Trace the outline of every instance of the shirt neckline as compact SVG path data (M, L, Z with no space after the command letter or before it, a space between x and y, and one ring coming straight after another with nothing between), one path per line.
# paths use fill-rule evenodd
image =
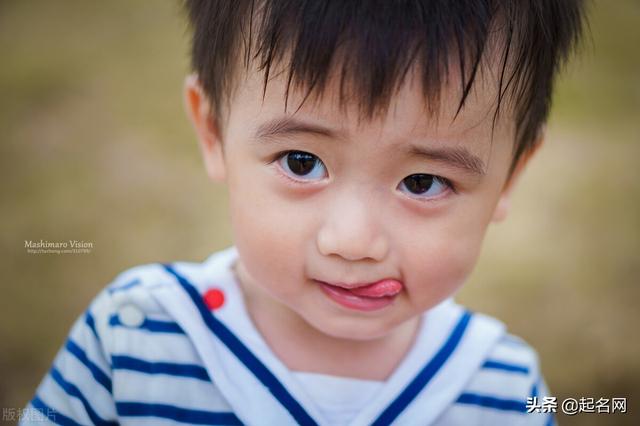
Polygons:
M243 301L227 268L236 256L235 246L213 255L203 268L194 268L187 265L164 265L164 269L177 285L157 287L153 295L170 312L192 340L212 378L242 420L249 423L254 421L280 423L293 419L301 423L318 424L313 419L322 420L322 415L292 373L269 349L246 315L242 315ZM370 402L353 420L353 424L386 424L397 418L409 419L416 414L426 421L431 421L454 400L469 378L482 363L486 354L504 332L504 326L496 320L467 311L449 298L422 314L429 318L421 323L421 328L412 348ZM224 289L229 299L222 308L213 312L205 306L201 295L213 285ZM431 409L427 414L419 408L428 403ZM194 316L194 306L198 314ZM258 418L253 413L261 413Z

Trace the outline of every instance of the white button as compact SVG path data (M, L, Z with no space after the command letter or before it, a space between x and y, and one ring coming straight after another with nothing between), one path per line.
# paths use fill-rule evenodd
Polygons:
M131 327L139 327L144 321L145 317L142 311L136 306L132 304L127 304L120 307L118 311L118 316L121 323L126 326Z

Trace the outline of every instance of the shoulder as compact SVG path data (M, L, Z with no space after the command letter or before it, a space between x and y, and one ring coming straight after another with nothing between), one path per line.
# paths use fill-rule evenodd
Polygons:
M549 395L546 384L541 371L539 355L535 349L523 339L513 334L506 332L488 352L486 357L458 397L448 416L477 419L477 424L495 424L502 423L527 425L532 424L546 424L553 421L549 414L541 413L528 413L531 398L542 398ZM452 417L445 420L452 421Z
M46 416L55 415L58 420L74 424L115 424L120 416L139 416L142 412L155 417L174 419L178 415L186 419L216 418L217 413L203 411L203 406L228 413L229 407L216 385L212 382L200 356L192 341L168 310L164 309L155 296L155 291L178 286L177 277L168 271L172 266L197 286L205 282L211 271L211 258L201 263L151 264L134 267L121 273L95 297L87 309L75 322L64 344L57 354L49 373L45 375L30 405Z
M220 270L226 268L223 261L231 255L230 248L213 254L202 262L187 262L155 263L136 266L123 271L101 290L91 303L83 316L82 321L101 341L107 352L117 351L122 346L125 335L134 337L133 331L144 332L146 337L163 337L173 334L184 334L169 312L154 298L154 293L163 289L174 288L180 285L178 277L172 271L189 280L198 292L203 293L210 282L218 274L227 272Z
M508 389L511 396L525 397L531 394L533 387L541 376L539 355L536 350L522 338L506 332L488 354L486 359L476 374L470 386L489 390L500 389Z
M176 286L181 278L185 278L201 292L218 275L229 273L229 261L234 258L235 252L234 247L214 253L202 262L191 262L181 261L166 263L154 263L136 266L119 273L97 296L93 304L105 305L110 303L118 305L125 300L137 301L144 305L144 302L149 302L148 294L159 288Z

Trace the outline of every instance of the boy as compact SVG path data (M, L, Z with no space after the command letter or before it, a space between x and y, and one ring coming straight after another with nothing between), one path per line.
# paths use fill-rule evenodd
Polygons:
M186 2L194 32L192 54L195 73L185 80L186 102L210 178L228 184L235 246L213 255L202 264L147 265L124 272L96 298L75 326L29 406L37 418L61 424L164 424L168 423L280 425L295 424L350 425L553 424L552 413L529 413L528 403L548 395L535 352L523 341L508 334L499 320L465 310L451 299L473 268L488 223L505 218L512 185L542 141L554 74L578 39L583 6L577 1L340 2L232 1L191 1Z

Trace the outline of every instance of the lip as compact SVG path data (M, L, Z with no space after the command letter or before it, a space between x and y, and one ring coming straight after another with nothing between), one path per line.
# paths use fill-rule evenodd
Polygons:
M392 304L396 297L402 290L404 286L400 281L393 279L386 279L371 283L366 283L351 285L341 284L332 284L325 282L316 280L326 295L331 299L342 306L350 309L362 311L373 311L382 309Z

